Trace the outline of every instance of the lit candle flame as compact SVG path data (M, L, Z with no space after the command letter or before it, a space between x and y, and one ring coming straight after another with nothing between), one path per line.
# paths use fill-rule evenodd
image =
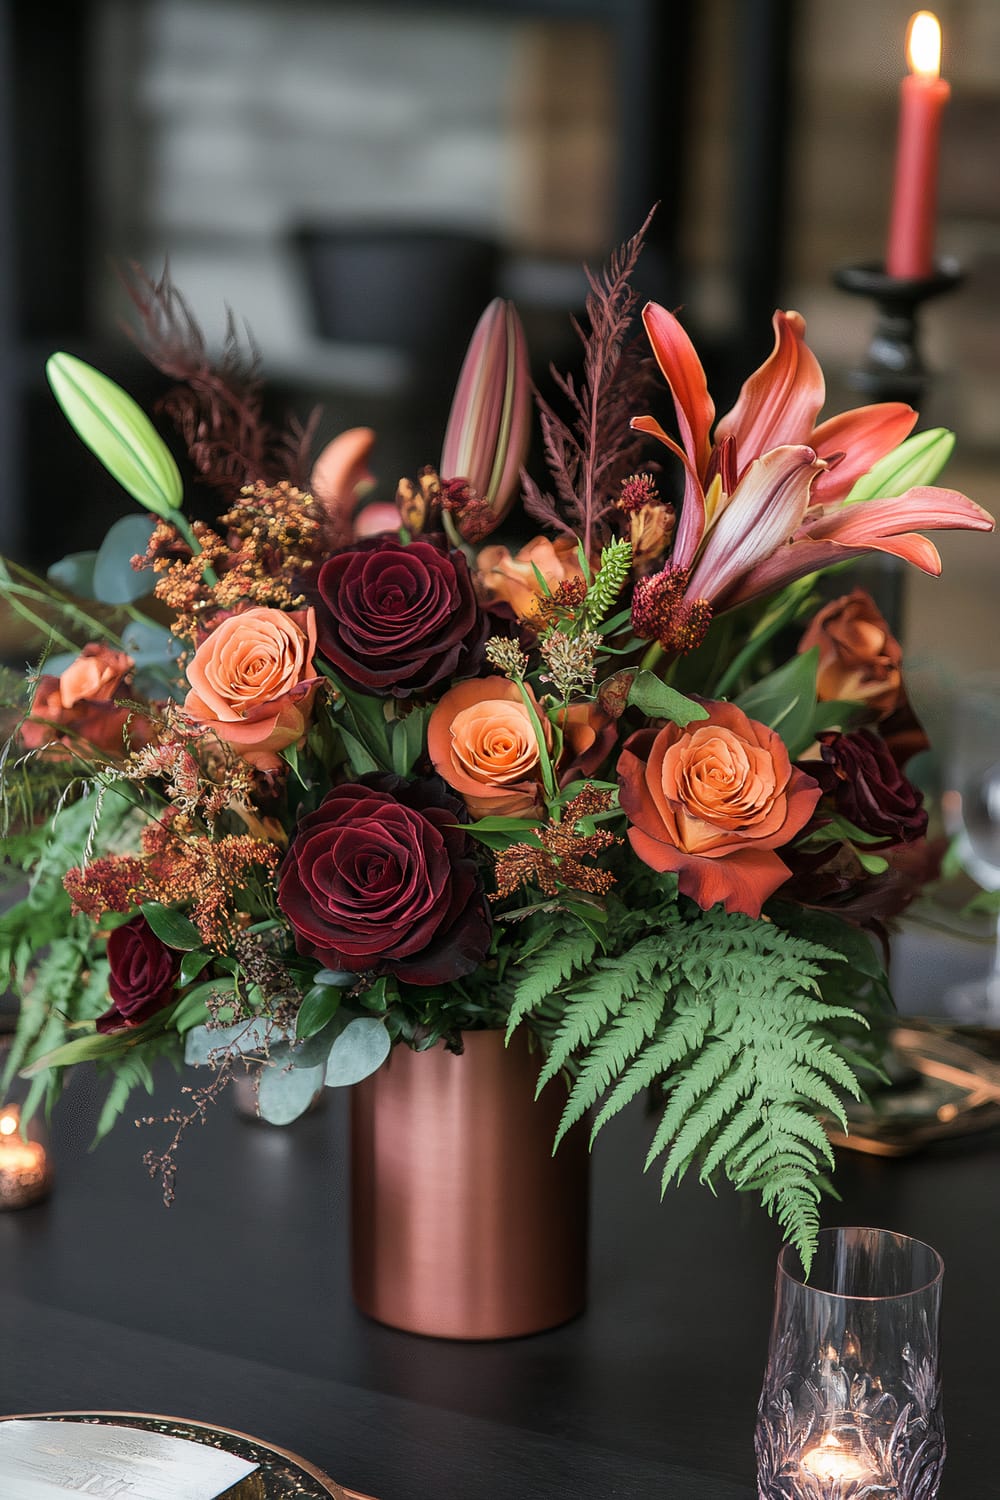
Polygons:
M832 1433L828 1433L816 1446L808 1451L802 1458L802 1467L824 1482L844 1482L872 1478L871 1473L858 1458L843 1448Z
M0 1136L8 1137L12 1135L17 1131L19 1122L19 1116L16 1108L7 1108L0 1116Z
M907 62L912 73L924 78L938 78L940 71L941 45L941 28L937 17L929 11L919 11L911 17L908 28L906 48Z

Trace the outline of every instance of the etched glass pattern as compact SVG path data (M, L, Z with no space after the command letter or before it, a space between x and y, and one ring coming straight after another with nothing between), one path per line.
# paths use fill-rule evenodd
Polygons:
M939 1325L943 1262L931 1247L901 1235L866 1227L823 1230L808 1283L796 1252L786 1247L779 1256L769 1358L759 1405L756 1432L759 1500L935 1500L946 1453L939 1371Z

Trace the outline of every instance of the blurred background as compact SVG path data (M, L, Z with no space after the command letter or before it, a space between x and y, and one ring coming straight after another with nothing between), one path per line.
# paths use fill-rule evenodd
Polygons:
M0 435L6 466L0 497L0 551L38 567L89 545L128 504L64 425L43 381L44 358L61 347L99 364L145 403L156 398L157 378L122 332L131 308L115 268L135 260L155 276L165 260L212 344L221 346L227 306L254 331L275 405L307 414L322 403L321 439L359 422L379 430L376 468L387 499L399 475L435 461L461 353L483 304L496 292L515 297L531 339L536 377L574 357L569 320L585 293L581 261L596 264L660 202L640 276L642 294L679 308L706 357L720 411L770 346L773 306L798 307L828 375L830 411L862 402L844 383L868 345L874 310L831 285L834 267L883 255L909 0L468 0L429 4L387 0L76 0L55 23L46 8L6 0L0 40ZM1000 271L1000 9L995 0L938 0L952 98L944 120L938 250L962 261L966 285L925 309L923 350L936 375L921 424L955 427L960 444L945 480L998 511ZM995 663L1000 615L996 539L974 534L942 538L943 579L906 578L904 639L932 676Z

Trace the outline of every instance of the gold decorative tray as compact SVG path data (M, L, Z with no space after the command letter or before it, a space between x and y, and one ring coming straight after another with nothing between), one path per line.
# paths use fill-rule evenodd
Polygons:
M979 1028L963 1027L907 1018L907 1024L897 1026L889 1035L898 1063L910 1075L892 1088L880 1092L874 1089L869 1101L846 1105L850 1135L829 1123L826 1134L835 1146L887 1157L907 1155L937 1141L1000 1128L1000 1034Z
M337 1500L373 1500L373 1498L341 1486L303 1459L289 1452L237 1431L176 1418L135 1413L72 1411L68 1412L20 1413L0 1417L0 1422L15 1418L58 1422L107 1423L150 1431L211 1446L258 1464L261 1500Z

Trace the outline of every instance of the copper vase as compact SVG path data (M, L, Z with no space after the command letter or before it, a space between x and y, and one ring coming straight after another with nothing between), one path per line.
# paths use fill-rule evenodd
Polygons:
M517 1032L507 1049L501 1031L466 1032L463 1053L457 1056L439 1045L420 1054L398 1045L382 1068L352 1090L351 1202L353 1295L360 1309L379 1322L424 1335L465 1340L506 1338L537 1332L568 1320L583 1309L586 1293L588 1178L587 1131L574 1126L553 1157L552 1147L566 1093L554 1081L534 1100L539 1062L524 1033Z

